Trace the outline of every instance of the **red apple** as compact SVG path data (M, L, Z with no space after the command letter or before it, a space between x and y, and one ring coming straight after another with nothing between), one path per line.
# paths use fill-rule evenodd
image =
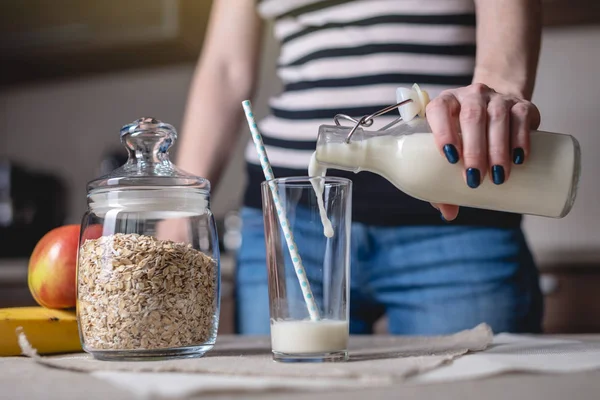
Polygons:
M87 226L84 230L83 234L81 236L81 241L82 245L86 240L96 239L101 237L103 233L103 226L100 224L92 224Z
M51 230L37 244L29 260L28 273L28 283L31 294L39 305L48 308L59 309L76 307L76 272L78 245L80 230L80 225L67 225Z

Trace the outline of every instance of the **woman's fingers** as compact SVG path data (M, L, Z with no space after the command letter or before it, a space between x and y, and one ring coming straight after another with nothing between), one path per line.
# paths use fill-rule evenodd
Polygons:
M466 87L444 91L428 104L426 112L428 121L434 135L436 145L451 165L460 162L464 168L464 178L467 185L474 189L480 186L489 171L493 184L500 185L509 180L512 164L523 164L530 152L530 130L538 128L540 121L540 112L531 102L511 96L498 93L486 85L476 83ZM448 222L455 219L458 213L458 206L439 204L432 204Z
M439 209L442 216L444 220L450 222L457 218L459 211L459 207L455 205L441 204L439 204Z
M529 154L530 146L530 130L538 127L540 123L540 113L536 106L529 102L525 101L520 101L513 105L510 110L511 122L511 145L512 155L511 153L512 162L517 165L523 164Z
M478 187L485 177L488 165L488 151L486 130L487 126L487 103L485 98L477 93L467 94L461 101L459 118L462 137L462 150L465 172L465 179L468 186L474 189Z
M458 100L451 91L445 91L429 103L426 110L427 120L431 128L434 135L434 139L440 153L444 155L450 164L455 164L459 161L461 152L461 142L458 133L456 120L460 110L460 105Z
M514 102L499 95L492 97L487 107L488 121L488 159L491 179L496 186L502 184L508 179L511 164L510 157L510 134L511 130L510 121L510 112Z
M458 126L457 121L460 110L460 104L458 100L451 91L445 91L429 103L426 110L427 120L433 132L436 145L441 154L445 157L450 164L454 164L458 163L461 157L462 148L461 141L458 131ZM440 211L441 218L449 222L453 220L457 217L459 211L459 207L454 205L436 204L431 203L433 207Z
M436 203L431 203L432 206L439 211L440 211L440 214L441 218L447 222L450 222L457 218L459 211L459 206Z

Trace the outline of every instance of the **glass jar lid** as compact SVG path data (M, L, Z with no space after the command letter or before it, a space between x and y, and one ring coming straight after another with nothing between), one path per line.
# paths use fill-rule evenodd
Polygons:
M202 191L208 194L210 190L210 184L208 180L187 173L179 169L170 161L168 151L177 138L177 132L173 126L151 117L144 117L122 127L120 131L121 141L128 151L128 159L125 164L106 175L91 181L88 185L88 193L101 189L105 190L146 187L171 187L195 189Z
M103 214L114 208L149 213L159 213L163 211L176 210L183 212L200 213L208 207L208 199L210 191L210 184L208 180L187 173L179 169L170 161L168 151L177 138L177 133L173 126L150 117L144 117L124 126L120 131L121 142L128 150L128 159L125 164L106 175L88 182L88 204L92 210Z

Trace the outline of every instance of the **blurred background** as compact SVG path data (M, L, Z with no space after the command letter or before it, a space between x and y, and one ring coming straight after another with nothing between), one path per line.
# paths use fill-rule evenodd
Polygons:
M180 128L191 78L201 48L211 0L106 0L101 2L77 0L4 0L0 6L0 187L0 307L34 304L27 289L27 260L36 243L49 229L64 224L78 224L86 206L86 182L123 164L125 156L117 135L121 126L142 116L152 116ZM600 84L600 6L596 0L544 0L545 22L542 51L534 100L542 112L542 129L576 135L583 148L583 173L577 202L570 215L560 221L526 216L525 225L526 233L542 272L541 282L546 298L545 328L549 332L600 332L600 180L597 176L600 169ZM244 186L243 151L247 135L245 131L221 184L213 197L212 208L218 220L223 258L223 289L222 332L233 332L233 275L240 228L236 213ZM267 26L258 95L253 101L257 116L265 115L268 97L279 89L279 84L274 78L276 45ZM210 121L198 129L211 129ZM385 332L385 321L381 321L380 332Z

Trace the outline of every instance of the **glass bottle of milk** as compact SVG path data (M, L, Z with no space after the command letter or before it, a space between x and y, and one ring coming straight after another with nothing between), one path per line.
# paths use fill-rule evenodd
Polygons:
M312 171L324 173L326 168L346 170L355 172L368 171L381 175L408 195L424 201L516 213L558 218L566 216L572 208L576 195L580 172L581 157L579 143L575 138L569 135L533 130L530 135L530 154L524 164L511 166L510 178L503 185L496 185L486 178L478 188L472 189L464 183L462 162L451 164L440 154L434 143L434 138L426 119L418 111L403 110L401 105L400 112L404 121L384 131L368 131L359 126L347 142L352 126L320 125L316 151L313 158L318 165L312 165Z

